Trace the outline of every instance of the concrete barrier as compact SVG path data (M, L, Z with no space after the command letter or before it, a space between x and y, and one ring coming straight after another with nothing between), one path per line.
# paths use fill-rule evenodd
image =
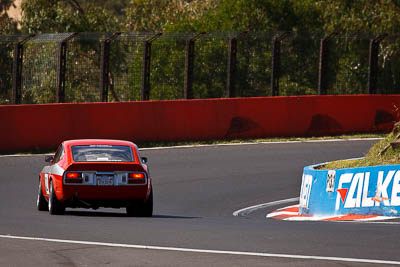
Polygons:
M347 215L352 214L373 215L394 216L400 216L400 165L394 165L365 167L330 170L320 170L316 169L319 165L304 167L300 197L299 210L299 215L324 216Z
M143 141L170 141L245 138L280 136L302 136L329 135L362 132L390 131L394 122L399 119L400 95L351 95L349 96L300 96L224 99L190 100L135 102L107 103L80 103L60 104L16 105L0 106L1 129L0 134L0 151L13 151L55 148L62 140L80 138L104 138L123 139L136 142Z

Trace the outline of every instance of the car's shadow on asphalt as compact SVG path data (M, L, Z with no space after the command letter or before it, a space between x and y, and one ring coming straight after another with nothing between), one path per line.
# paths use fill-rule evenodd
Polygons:
M125 213L113 212L93 211L66 211L65 214L67 216L71 216L92 217L113 217L130 218L134 218L136 217L130 216L129 216ZM201 217L186 216L168 215L154 214L151 218L172 219L198 219ZM141 217L137 217L135 218L139 218Z
M200 219L201 217L185 216L181 216L165 215L154 215L151 217L155 218L159 218L176 219Z

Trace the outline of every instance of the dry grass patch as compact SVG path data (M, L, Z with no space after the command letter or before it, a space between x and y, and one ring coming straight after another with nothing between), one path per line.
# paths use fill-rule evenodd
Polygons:
M399 140L400 134L399 136L400 128L400 123L396 123L394 130L383 139L374 145L365 156L365 158L353 160L344 160L331 162L327 164L320 167L320 169L338 169L359 167L363 167L381 165L391 165L400 164L400 149L393 149L390 143Z

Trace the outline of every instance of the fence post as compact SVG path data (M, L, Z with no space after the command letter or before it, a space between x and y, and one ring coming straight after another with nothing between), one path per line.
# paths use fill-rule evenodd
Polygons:
M195 40L199 38L199 36L204 34L206 33L202 32L191 38L186 40L186 46L185 66L184 87L184 99L192 99L193 97L193 93L192 89L193 81L194 59Z
M59 42L58 46L58 50L57 71L57 86L56 101L57 103L61 103L65 102L65 77L66 67L67 47L67 43L71 38L77 34L78 33L71 33L71 34Z
M20 104L21 102L22 94L21 89L22 81L22 77L23 55L23 46L26 42L27 41L35 35L29 35L29 36L25 38L21 41L17 41L14 46L13 63L13 94L12 103L15 104Z
M273 37L272 44L272 63L271 70L272 68L271 75L271 96L279 96L279 89L280 67L280 60L281 42L289 33L287 32L283 32L285 33L278 34Z
M101 98L101 102L108 102L108 82L109 62L109 54L110 42L106 39L101 41L101 56L100 61L101 67L100 72L100 80Z
M381 35L377 38L373 39L370 40L369 47L369 60L368 81L368 94L376 94L377 90L376 86L377 84L377 69L378 61L379 45L382 40L387 36L385 35Z
M240 36L248 33L247 31L243 31L239 33L234 37L230 37L229 40L228 53L227 74L227 89L226 94L228 98L235 97L237 96L235 88L236 80L236 70L237 48L237 41Z
M235 80L236 66L237 46L237 37L232 37L230 38L229 39L229 45L227 71L227 98L236 97L235 86Z
M122 33L118 32L113 34L110 38L107 38L101 41L101 55L100 62L101 66L100 73L100 80L101 98L101 102L108 102L108 97L109 75L110 69L109 70L110 50L110 42L116 38Z
M150 96L150 73L151 53L151 43L160 36L161 36L162 33L157 33L157 34L148 39L148 40L144 41L143 46L143 54L142 69L142 73L141 94L141 101L145 101L149 100Z
M279 38L275 35L272 41L272 58L271 85L271 96L278 96L279 94L279 86L280 66L280 46L281 42Z
M193 81L194 58L194 41L193 39L190 39L186 40L186 47L185 66L184 87L184 98L187 99L192 99L193 97L192 87Z
M327 74L328 70L330 41L337 33L331 33L331 34L325 37L320 40L320 52L319 59L318 80L318 94L321 95L326 95L327 93L328 86L327 81Z
M23 46L20 42L16 42L14 46L13 70L13 104L21 104L21 84L22 76Z
M327 78L326 78L328 59L328 38L326 37L320 40L320 52L319 59L318 80L318 95L326 95L327 93Z
M141 101L145 101L149 100L150 84L150 70L151 50L151 42L147 41L145 41L143 45L143 55L142 76L141 97Z

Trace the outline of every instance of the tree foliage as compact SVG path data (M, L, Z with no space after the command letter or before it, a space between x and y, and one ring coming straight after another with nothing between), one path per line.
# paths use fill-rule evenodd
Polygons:
M15 8L14 1L15 0L1 0L0 3L0 34L5 34L16 33L17 31L17 22L11 18L9 16L7 12L11 7Z
M112 13L112 10L107 9L94 0L23 0L21 7L23 12L22 22L21 20L22 31L30 33L43 33L66 32L101 32L116 31L120 30L120 17Z
M256 1L242 0L221 0L215 3L216 8L210 9L191 20L180 20L176 26L171 25L170 29L178 30L182 29L200 31L269 31L273 30L288 31L301 31L305 30L310 31L320 28L319 18L316 8L311 1L275 0L260 0Z
M323 30L330 32L352 32L356 31L378 33L398 33L400 24L400 1L396 0L371 0L367 1L361 0L320 0L315 2L315 6L319 9L321 19L324 21Z
M13 49L13 45L10 41L0 39L0 100L0 104L7 104L11 103L11 98L12 76L12 67ZM7 12L11 7L15 7L12 0L0 0L0 34L13 34L17 32L17 22L10 18Z
M367 84L369 40L383 33L390 34L380 43L378 87L384 92L396 92L400 86L400 41L398 34L400 23L400 0L394 0L194 0L21 0L23 14L19 30L22 33L98 32L160 32L182 34L176 38L163 37L153 42L151 70L151 98L156 99L169 99L183 97L185 41L201 32L208 32L195 41L195 58L193 84L194 96L198 98L225 96L229 37L238 37L237 63L235 76L237 94L243 96L269 96L271 75L272 39L282 32L291 32L281 40L281 66L280 89L282 95L301 94L315 94L318 81L318 64L320 39L332 32L341 33L330 42L331 47L329 71L329 93L365 93ZM97 100L99 96L98 87L100 42L81 36L70 41L66 74L75 76L67 80L67 89L72 101ZM129 38L111 42L110 85L123 100L137 100L140 93L143 41ZM14 0L1 0L0 5L0 34L17 32L16 22L9 18L6 12L13 4ZM54 100L54 88L53 73L31 73L37 83L29 88L52 87L48 96L35 102ZM50 70L54 63L47 48L50 44L33 44L29 42L26 49L39 49L46 52L49 59L45 61L33 55L29 60ZM12 50L1 50L0 65L9 64L12 58ZM2 96L8 94L4 88L10 87L12 80L2 75ZM353 36L353 32L365 32L370 34ZM87 69L79 69L79 64L88 64ZM37 92L31 91L33 101ZM212 32L225 32L217 36Z
M367 48L369 38L375 38L383 34L387 34L380 44L380 52L379 63L380 75L377 86L381 88L380 93L394 93L399 91L400 83L400 46L399 31L400 27L400 1L396 0L371 0L367 1L361 0L318 0L315 4L319 11L321 18L324 22L322 29L326 32L351 33L358 32L365 33L369 33L371 37L364 37L364 44L352 42L351 38L340 42L342 47L357 46L361 45ZM341 69L356 75L344 75L344 71L335 79L339 82L356 85L358 92L364 92L366 85L361 82L363 76L366 77L366 60L368 56L364 51L364 55L356 54L353 52L346 57L342 57L337 64ZM360 70L364 67L364 71Z
M126 14L125 31L149 31L154 32L161 31L165 31L168 27L184 21L190 23L195 20L201 18L207 11L211 10L217 6L218 0L176 0L172 1L164 0L130 0L128 6L125 10Z

